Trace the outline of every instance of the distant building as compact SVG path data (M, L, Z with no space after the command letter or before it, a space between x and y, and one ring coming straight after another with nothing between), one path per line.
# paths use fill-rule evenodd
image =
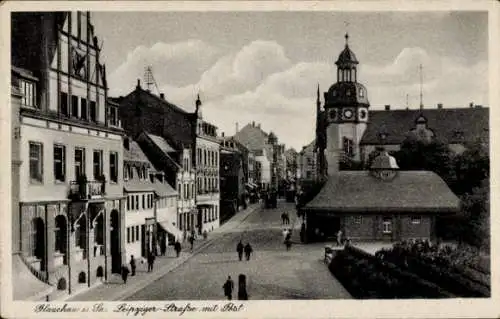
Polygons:
M246 197L245 197L247 180L244 168L245 167L244 162L245 154L236 146L237 142L230 139L222 139L221 142L220 165L220 169L221 214L221 219L222 221L226 220L235 214L241 207L246 205Z
M261 180L260 182L263 186L263 188L272 187L278 189L282 183L286 178L286 167L285 148L284 144L279 144L278 138L276 136L273 132L267 133L262 130L260 124L256 124L252 122L236 132L234 138L255 154L256 160L260 162L261 171L260 174ZM267 179L268 170L270 174L270 179L268 183ZM264 160L263 155L268 158ZM268 164L270 168L266 168Z
M107 84L105 67L100 60L99 42L96 36L89 12L72 12L12 13L12 81L20 91L12 94L21 97L19 112L13 122L18 155L14 173L19 180L17 212L13 221L13 233L18 234L14 243L13 263L14 299L45 300L47 286L69 294L89 286L98 281L109 279L112 273L119 273L125 258L125 222L123 188L123 131L120 125L117 105L107 101Z
M315 141L314 141L303 147L298 156L298 168L300 173L299 176L300 180L306 180L310 181L312 180L316 180L318 176L317 157L315 150Z
M193 195L192 186L176 180L177 190L181 195L185 193L190 202L193 196L197 208L195 212L184 212L178 224L192 231L197 231L200 235L204 230L211 231L219 226L219 150L220 146L217 136L217 127L203 120L202 115L202 105L199 96L195 102L196 110L192 113L188 112L166 100L164 95L157 96L148 91L143 89L138 81L136 89L124 97L114 99L120 106L120 110L123 126L129 135L134 138L144 132L160 137L166 141L173 151L177 154L189 153L189 163L180 158L179 165L187 171L193 169L195 173L195 186L196 193ZM166 172L168 178L178 176L174 168L170 173Z
M291 148L287 150L286 150L284 154L286 161L286 179L289 180L296 180L299 168L299 154L295 149Z

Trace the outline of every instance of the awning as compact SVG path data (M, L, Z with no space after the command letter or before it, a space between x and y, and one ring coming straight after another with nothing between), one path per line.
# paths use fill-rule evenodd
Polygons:
M159 221L158 224L167 232L176 238L176 240L181 240L182 238L182 232L170 222L168 221Z
M13 255L12 260L13 300L36 301L40 301L45 300L47 295L51 294L56 288L40 280L29 270L28 266L24 263L19 255Z

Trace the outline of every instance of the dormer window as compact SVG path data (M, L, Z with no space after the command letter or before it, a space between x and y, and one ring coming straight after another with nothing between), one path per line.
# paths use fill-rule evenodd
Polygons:
M360 97L364 97L364 92L363 88L360 88L359 91L359 95Z
M108 125L113 126L119 126L118 113L118 108L113 106L109 106L107 107L108 117Z
M36 99L36 86L34 82L22 79L19 81L19 85L22 96L23 94L22 101L22 105L28 107L37 108Z

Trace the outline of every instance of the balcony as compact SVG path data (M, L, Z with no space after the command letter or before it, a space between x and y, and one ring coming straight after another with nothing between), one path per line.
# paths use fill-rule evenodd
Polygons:
M100 199L105 195L105 181L71 181L70 184L69 198L73 200L79 200Z

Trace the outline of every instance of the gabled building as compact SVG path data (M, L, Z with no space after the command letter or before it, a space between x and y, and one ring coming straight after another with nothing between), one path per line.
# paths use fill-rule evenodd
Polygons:
M175 228L177 220L177 192L164 180L162 172L157 172L137 143L129 138L125 138L124 143L124 191L126 198L126 247L127 261L133 256L137 259L146 258L152 253L159 255L169 243L181 238L181 232Z
M138 134L137 140L142 149L156 169L164 174L164 181L169 184L176 186L176 211L175 218L169 218L175 229L170 229L171 225L163 225L164 230L171 234L170 243L174 242L172 236L176 234L176 229L183 233L182 238L176 239L185 239L185 233L188 233L195 229L197 213L195 198L196 198L195 187L196 182L195 171L191 163L191 152L189 148L177 149L167 142L163 137L145 132ZM171 203L167 203L169 208Z
M108 279L112 273L118 273L125 260L124 232L123 161L122 137L124 133L119 122L117 105L107 102L107 91L106 70L100 59L100 44L91 21L90 12L51 12L13 13L11 20L12 37L11 42L12 81L19 90L21 99L18 113L14 114L14 134L18 148L18 171L14 172L19 182L18 197L19 201L12 231L20 235L13 244L14 250L13 263L14 299L46 299L37 290L41 282L54 288L54 294L73 293L78 290L87 288L97 281Z
M170 172L166 171L166 175L169 180L178 176L178 170L173 167L177 166L186 167L186 171L194 169L196 178L196 191L194 197L192 187L176 180L174 184L178 186L177 191L184 194L184 192L195 199L197 209L195 213L186 213L186 224L184 224L184 217L178 221L191 230L200 234L205 230L210 231L219 226L219 143L217 137L217 127L203 120L201 105L201 101L198 97L195 103L196 110L192 113L188 112L166 100L164 95L157 96L148 91L143 89L139 80L136 89L124 97L114 99L120 106L120 112L124 128L130 136L135 138L143 132L160 137L165 140L175 153L184 156L185 151L189 153L189 162L185 163L183 159L175 164L176 160L167 162L172 168Z
M315 151L315 141L313 141L307 145L303 147L298 156L298 165L300 180L305 180L310 181L318 179L318 172L317 155Z

